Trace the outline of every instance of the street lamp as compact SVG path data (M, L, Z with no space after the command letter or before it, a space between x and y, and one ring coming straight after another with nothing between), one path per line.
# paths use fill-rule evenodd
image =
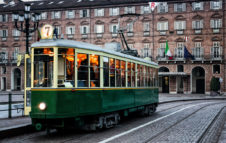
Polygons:
M39 21L41 18L40 14L39 13L35 13L31 15L30 8L30 4L25 4L25 10L23 15L19 15L18 13L15 13L14 16L15 25L16 29L26 34L26 54L29 54L29 33L32 33L38 29ZM32 19L34 25L32 30L31 28L30 30L30 21ZM18 21L20 22L20 26L18 26Z

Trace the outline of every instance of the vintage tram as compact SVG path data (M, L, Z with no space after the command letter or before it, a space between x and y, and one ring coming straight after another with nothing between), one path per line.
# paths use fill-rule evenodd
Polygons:
M30 88L26 88L26 113L30 112L30 116L33 124L37 130L53 128L61 128L69 126L81 127L94 130L97 128L110 127L116 125L119 121L121 116L127 116L131 112L138 111L143 114L148 115L155 112L158 102L158 65L154 62L98 47L98 46L82 42L60 39L45 39L31 45L31 52L30 57L25 61L30 61L30 66L25 67L32 70L27 70L26 77L31 77L31 80L26 79L26 81L30 83Z

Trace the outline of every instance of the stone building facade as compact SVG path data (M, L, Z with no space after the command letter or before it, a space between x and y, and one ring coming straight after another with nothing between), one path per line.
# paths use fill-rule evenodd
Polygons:
M225 39L226 0L200 1L193 0L177 1L161 3L157 6L153 12L150 9L148 4L149 0L59 0L44 0L42 1L32 1L26 2L31 4L31 11L41 13L42 18L39 23L39 27L45 24L52 24L57 30L60 36L62 33L64 38L92 43L104 47L106 43L121 42L120 36L117 32L118 27L126 27L124 34L130 48L137 49L141 58L149 57L152 60L159 63L159 76L160 92L169 93L210 93L210 81L212 76L222 79L221 88L222 93L226 91L225 72L225 56L226 52L225 47ZM15 0L0 4L0 86L1 90L24 90L24 69L23 64L19 67L16 66L16 55L25 53L25 35L15 30L13 18L13 12L23 12L25 2ZM166 41L168 41L169 50L171 51L172 57L165 56ZM30 38L30 43L37 41L38 35L37 30ZM139 14L138 19L132 24L130 23L138 17L133 14ZM192 55L185 54L185 47Z

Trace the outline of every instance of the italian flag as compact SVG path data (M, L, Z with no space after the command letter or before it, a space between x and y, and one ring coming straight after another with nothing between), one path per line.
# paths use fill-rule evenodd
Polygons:
M169 57L169 59L172 59L172 55L169 49L168 42L167 40L166 42L165 55Z

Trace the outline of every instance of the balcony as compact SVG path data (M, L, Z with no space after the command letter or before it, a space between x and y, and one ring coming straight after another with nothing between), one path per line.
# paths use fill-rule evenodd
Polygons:
M69 39L73 39L74 38L74 34L67 34L67 38Z
M13 36L13 37L15 41L19 41L20 37L18 36Z
M184 34L184 30L177 30L177 35L183 35Z
M134 33L132 32L127 32L127 36L129 37L133 37L134 35Z
M82 38L85 39L87 39L88 38L88 34L82 34Z
M200 29L195 29L194 32L196 34L201 34L202 32L202 30Z
M1 40L3 41L7 41L7 37L2 37Z
M112 38L117 38L118 36L118 34L116 33L112 33Z
M150 31L144 31L143 34L143 36L150 36Z
M96 37L98 38L102 38L103 37L103 33L96 33Z
M220 33L220 29L218 28L214 28L213 31L213 33L218 34L216 33Z
M166 35L167 31L163 30L165 31L161 30L163 31L159 31L159 34L162 35Z

